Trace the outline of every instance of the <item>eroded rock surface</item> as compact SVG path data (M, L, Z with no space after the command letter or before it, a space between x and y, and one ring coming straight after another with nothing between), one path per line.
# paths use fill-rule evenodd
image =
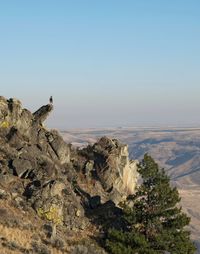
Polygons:
M94 151L94 165L97 175L100 180L105 191L110 192L110 199L114 201L117 204L129 195L134 193L135 188L137 179L137 161L129 161L128 146L121 144L118 140L114 139L110 139L106 137L102 137L93 147Z

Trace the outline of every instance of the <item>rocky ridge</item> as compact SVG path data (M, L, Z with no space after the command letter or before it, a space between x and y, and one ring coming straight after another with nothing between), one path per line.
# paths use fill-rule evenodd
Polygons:
M121 144L118 140L105 137L100 138L94 145L89 145L81 150L65 143L58 131L44 129L43 123L53 109L53 104L48 104L43 106L34 113L22 108L21 102L16 99L7 99L0 96L0 217L5 219L0 220L1 231L0 236L0 243L3 253L102 253L106 253L90 239L101 232L102 221L110 223L110 218L117 223L117 216L120 212L119 203L125 199L128 195L133 193L137 182L137 161L129 161L128 146ZM15 231L20 228L26 231L25 235L30 234L30 242L23 247L18 233L12 242L9 236ZM88 244L81 242L84 238ZM38 235L33 241L34 235ZM12 222L14 217L16 221ZM11 232L11 234L4 233Z

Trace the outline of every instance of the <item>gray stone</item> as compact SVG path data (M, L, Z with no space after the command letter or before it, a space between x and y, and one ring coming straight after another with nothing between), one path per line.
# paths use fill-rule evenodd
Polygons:
M70 149L69 145L66 144L63 139L60 135L56 130L54 130L46 134L48 141L51 147L57 156L61 164L68 163L70 162Z
M34 119L34 123L36 123L42 125L42 124L47 118L49 114L53 109L53 105L52 104L48 104L46 105L45 105L38 109L37 111L33 113Z
M17 175L17 176L25 178L27 177L29 172L33 169L30 161L22 159L14 159L12 165L13 166L15 171Z

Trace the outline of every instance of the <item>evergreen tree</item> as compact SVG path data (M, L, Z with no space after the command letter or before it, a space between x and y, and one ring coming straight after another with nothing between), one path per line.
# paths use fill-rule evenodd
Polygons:
M123 208L124 218L127 230L123 231L112 229L109 230L107 236L106 245L109 253L120 254L153 254L160 253L183 254L192 254L195 252L195 248L191 240L189 231L188 231L183 228L188 225L190 220L182 211L180 206L177 206L180 201L180 197L176 188L170 186L170 179L165 173L163 169L159 169L158 165L155 162L150 156L146 154L138 166L138 171L142 178L142 182L135 194L128 197L129 205L124 204Z

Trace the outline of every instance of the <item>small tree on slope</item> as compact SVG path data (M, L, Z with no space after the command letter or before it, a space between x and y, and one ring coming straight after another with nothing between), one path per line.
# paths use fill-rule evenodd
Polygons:
M123 209L123 218L126 223L127 229L126 231L111 229L109 230L107 235L106 246L109 252L109 253L120 254L153 254L160 253L183 254L192 254L195 252L195 248L190 238L190 233L183 228L188 225L190 220L181 210L181 208L176 206L180 202L180 198L177 189L170 186L170 179L165 173L163 169L159 169L158 165L155 162L147 153L141 163L139 163L138 171L142 178L143 182L138 188L136 193L128 198L133 204L131 207L124 204Z

